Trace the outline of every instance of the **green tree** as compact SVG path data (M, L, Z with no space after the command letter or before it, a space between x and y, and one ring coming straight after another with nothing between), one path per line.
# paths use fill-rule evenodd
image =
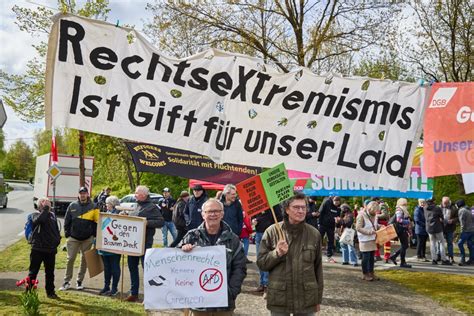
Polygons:
M259 0L257 1L230 1L226 2L200 1L192 4L178 1L159 1L154 4L148 4L147 9L154 13L154 19L145 26L145 31L161 49L170 54L179 57L199 51L209 46L257 56L276 65L281 71L287 72L296 66L305 66L319 73L330 70L341 71L333 67L340 64L335 60L347 60L353 53L362 51L381 43L391 30L391 24L396 16L397 5L382 5L376 1L353 2L349 1L282 1Z
M4 144L5 140L5 136L2 129L0 129L0 166L4 158L6 153L5 154Z
M2 167L4 174L5 178L14 179L29 180L33 177L35 164L34 165L34 160L33 151L24 141L18 140L12 145L6 154Z
M373 78L384 79L388 79L396 81L403 81L414 82L415 80L409 74L409 70L400 62L396 56L392 52L392 54L383 55L373 58L366 58L362 59L360 63L355 68L353 74L357 76L363 76Z
M462 82L473 81L472 71L473 59L474 16L473 14L474 2L467 0L432 0L428 1L414 1L410 3L413 23L406 23L406 29L402 30L400 35L401 51L405 60L420 70L429 80ZM413 39L407 40L406 34L416 34Z
M431 80L438 81L468 82L473 80L472 69L474 54L473 50L474 22L474 2L467 0L432 0L428 1L414 1L409 3L414 23L408 23L401 33L400 39L402 56L403 60L419 70L423 76ZM446 188L445 183L457 183L456 194L465 195L463 180L461 174L450 177L457 180L453 182L445 177L435 179L435 188ZM406 34L415 34L414 38L407 40Z
M37 156L49 153L51 149L52 134L52 130L36 130L34 136L34 142L33 146L36 157ZM58 149L58 154L66 153L63 139L63 135L60 129L56 129L55 132L56 145Z

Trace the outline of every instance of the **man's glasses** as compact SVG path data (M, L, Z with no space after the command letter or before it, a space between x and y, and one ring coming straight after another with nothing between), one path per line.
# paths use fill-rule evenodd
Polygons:
M204 211L205 214L214 215L216 215L222 212L222 210L207 210L209 211Z
M307 208L307 206L300 206L296 205L298 206L291 206L289 207L295 210L306 210Z

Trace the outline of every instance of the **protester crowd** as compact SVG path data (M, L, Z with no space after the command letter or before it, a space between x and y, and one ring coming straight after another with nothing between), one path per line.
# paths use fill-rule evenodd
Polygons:
M455 264L454 245L456 237L460 255L459 266L472 265L474 261L474 213L462 199L452 203L448 197L443 197L439 206L433 199L427 200L419 199L418 204L411 214L408 209L408 199L399 198L392 210L387 203L378 198L367 199L363 204L352 207L337 196L326 197L318 204L318 198L313 196L307 197L297 192L288 200L251 218L245 212L237 196L236 186L229 184L212 199L202 186L198 184L192 187L192 192L182 191L177 200L173 199L170 188L163 188L163 199L156 205L150 200L148 187L138 186L135 191L137 204L134 210L120 210L118 198L107 187L93 202L86 187L81 187L78 192L78 200L70 204L65 215L64 232L66 239L67 267L61 291L69 290L72 286L74 265L77 255L81 252L81 262L76 277L76 290L84 289L83 281L87 269L84 253L94 245L97 226L95 212L99 211L146 218L145 249L152 248L156 229L161 227L164 247L180 247L188 253L195 246L225 245L227 249L227 265L229 306L222 308L193 310L194 315L204 315L208 312L217 312L221 315L231 315L246 274L246 264L253 263L247 258L250 241L255 241L257 253L257 265L260 271L259 285L254 291L264 296L272 315L288 315L292 313L311 315L319 310L323 293L322 253L325 248L326 262L337 264L333 254L342 252L342 265L361 266L364 281L379 280L373 271L376 260L404 268L411 268L406 259L406 253L412 241L416 240L417 261L445 265ZM33 231L30 240L31 248L29 279L35 281L42 262L46 272L46 291L49 298L58 298L54 288L54 275L55 257L60 240L60 227L48 198L38 200L38 210L32 215ZM104 285L99 295L117 296L121 270L120 265L121 255L100 251L104 265ZM144 263L144 256L128 256L128 269L130 276L130 291L126 301L133 302L139 301L140 268ZM392 224L400 245L392 248L393 242L389 241L382 245L377 244L377 230ZM427 260L426 244L429 239L431 258ZM468 255L463 247L467 243Z

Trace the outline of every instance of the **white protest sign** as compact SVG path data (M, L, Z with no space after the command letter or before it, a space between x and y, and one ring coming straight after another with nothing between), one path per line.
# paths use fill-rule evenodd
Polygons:
M421 135L427 88L418 84L361 78L325 77L316 75L306 68L290 73L280 73L259 59L213 49L179 60L163 56L140 34L134 30L76 16L62 15L55 22L49 39L46 85L46 126L66 127L148 143L187 150L208 156L217 163L231 163L268 168L283 162L287 168L402 191L407 188L414 151Z
M155 248L147 249L145 256L144 273L144 297L145 309L167 309L190 308L219 307L228 307L226 260L226 246L210 246L208 247L196 247L190 252L184 252L178 248Z
M102 250L118 254L125 254L135 256L140 256L144 254L145 245L146 219L141 217L119 215L104 213L100 213L97 227L96 248Z

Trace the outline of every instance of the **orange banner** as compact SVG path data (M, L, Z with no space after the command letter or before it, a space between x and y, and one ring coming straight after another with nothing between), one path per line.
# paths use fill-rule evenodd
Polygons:
M245 211L247 215L251 217L260 213L270 208L263 185L261 180L260 175L256 175L237 184L236 186L238 193L242 206Z
M429 105L426 111L424 126L424 170L427 176L430 177L474 172L474 82L465 82L463 83L435 83L432 88Z

